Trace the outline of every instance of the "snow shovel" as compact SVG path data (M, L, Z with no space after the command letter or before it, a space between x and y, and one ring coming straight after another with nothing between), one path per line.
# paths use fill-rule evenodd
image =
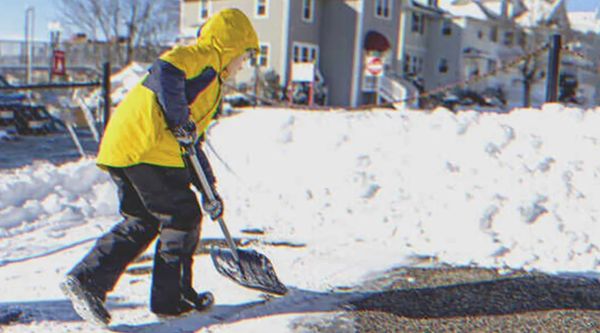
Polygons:
M230 249L221 249L214 247L211 248L210 252L213 263L218 272L239 284L246 287L278 295L283 295L287 293L287 288L279 280L269 259L265 256L253 250L242 250L238 249L231 236L222 217L217 219L217 221L223 233L229 248ZM192 144L186 148L193 168L200 182L201 187L209 202L217 200L198 159L196 148Z

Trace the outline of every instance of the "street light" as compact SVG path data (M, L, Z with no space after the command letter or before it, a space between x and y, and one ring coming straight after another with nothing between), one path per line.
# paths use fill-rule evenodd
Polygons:
M25 30L26 52L26 83L29 84L31 83L31 69L32 63L33 45L34 24L35 14L35 10L33 6L29 6L25 11Z

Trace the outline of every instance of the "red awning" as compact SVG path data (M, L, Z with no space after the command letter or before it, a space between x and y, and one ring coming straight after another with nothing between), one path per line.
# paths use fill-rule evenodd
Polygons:
M364 42L364 49L368 51L375 51L384 52L390 49L390 44L387 38L382 34L376 31L371 30L366 34Z

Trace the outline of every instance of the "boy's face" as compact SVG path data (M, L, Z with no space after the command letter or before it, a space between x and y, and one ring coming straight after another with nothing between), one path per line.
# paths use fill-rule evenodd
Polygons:
M233 59L230 64L226 67L226 76L229 77L234 77L237 73L242 67L244 63L248 60L250 56L250 52L246 52L243 54Z

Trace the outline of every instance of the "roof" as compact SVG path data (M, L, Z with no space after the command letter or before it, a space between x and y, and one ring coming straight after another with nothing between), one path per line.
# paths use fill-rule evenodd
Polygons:
M489 17L481 7L481 6L474 2L470 0L439 0L439 7L446 11L452 15L458 17L468 17L483 20L489 19ZM500 3L499 0L497 4L491 3L486 2L485 5L491 12L497 16L500 16Z
M572 29L585 33L589 32L600 33L600 20L597 16L597 13L591 12L571 12L567 13Z
M530 27L539 25L545 23L553 22L563 26L569 23L564 21L566 20L566 8L564 0L554 0L551 4L546 0L507 0L507 13L510 18L514 17L515 21L521 26ZM439 6L454 16L461 17L468 17L483 20L504 20L502 13L502 0L439 0Z

